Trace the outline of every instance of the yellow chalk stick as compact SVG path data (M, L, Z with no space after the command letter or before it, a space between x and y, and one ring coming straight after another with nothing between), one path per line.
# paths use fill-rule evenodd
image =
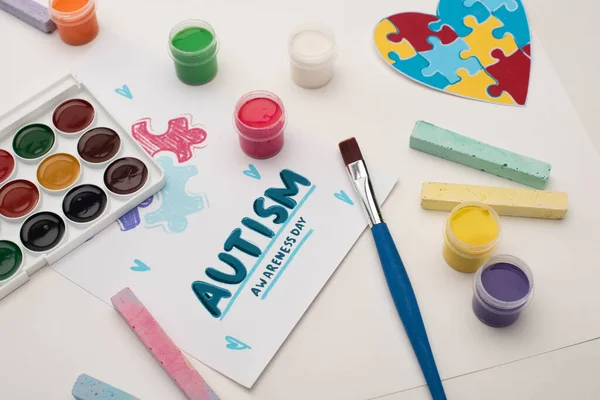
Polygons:
M568 207L568 195L564 192L556 192L540 190L524 189L442 183L426 182L422 184L421 201L422 208L430 210L449 211L462 202L473 201L479 201L492 207L499 215L549 219L561 219L565 217Z

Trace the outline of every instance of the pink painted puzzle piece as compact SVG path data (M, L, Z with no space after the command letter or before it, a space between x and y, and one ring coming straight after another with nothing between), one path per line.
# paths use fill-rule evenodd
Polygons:
M168 124L168 128L166 132L158 135L151 132L151 118L145 118L133 124L131 129L133 138L139 142L146 152L152 156L162 151L174 153L177 157L179 164L188 161L193 155L193 149L204 147L206 144L207 132L202 128L192 126L191 117L186 116L182 116L169 120Z

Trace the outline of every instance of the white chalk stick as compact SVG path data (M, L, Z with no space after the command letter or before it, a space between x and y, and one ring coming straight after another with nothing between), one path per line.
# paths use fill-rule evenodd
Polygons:
M462 202L471 201L479 201L492 207L499 215L551 219L561 219L565 217L568 207L568 193L526 189L519 189L498 187L427 182L422 184L421 201L422 208L430 210L449 211Z

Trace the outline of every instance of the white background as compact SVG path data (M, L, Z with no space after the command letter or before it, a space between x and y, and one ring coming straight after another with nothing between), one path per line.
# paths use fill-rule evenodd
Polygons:
M86 372L145 399L179 398L180 394L112 309L47 268L36 274L30 283L0 303L1 338L4 344L0 367L2 371L0 398L68 398L71 385L78 373ZM336 322L328 319L331 311L339 310L355 292L349 285L356 284L362 264L375 265L372 245L368 237L364 236L315 302L252 391L245 390L193 360L194 364L223 399L254 398L269 399L282 398L281 393L312 390L313 398L354 398L336 396L335 391L324 393L320 389L329 387L327 381L351 377L352 371L335 368L312 378L314 387L294 388L293 382L306 382L297 373L310 376L312 370L322 373L324 368L311 369L314 363L327 365L334 359L361 357L365 363L371 362L366 346L358 352L334 334ZM458 399L493 398L537 399L596 398L600 390L600 383L592 379L600 364L600 344L596 341L525 360L450 379L446 385L449 397ZM588 103L578 109L596 143L600 142L594 127L598 124L597 103L590 96L599 90L597 81L587 82L585 76L596 76L597 59L588 48L593 48L591 25L596 7L582 1L578 12L532 0L527 3L533 34L546 49L576 105ZM56 35L46 36L1 13L0 18L0 46L2 53L0 89L0 113L24 100L71 68L82 49L63 46ZM155 38L162 43L165 25L169 27L179 20L193 16L213 21L217 14L217 2L172 1L168 4L181 4L183 8L166 10L163 2L104 0L101 5L101 26L132 35L141 45L151 46ZM240 92L262 86L285 94L293 105L312 101L319 107L357 106L350 98L347 103L331 105L327 99L343 88L337 85L349 77L340 74L325 91L305 92L295 88L287 79L287 70L277 69L266 73L255 65L265 56L278 66L285 56L285 37L260 36L273 41L263 45L277 47L266 56L244 53L249 73L236 77L231 89ZM367 130L369 125L356 119L358 127L332 119L313 117L314 107L294 107L306 129L331 132L332 137L344 137L343 128L359 136L358 128ZM276 2L256 1L254 7L231 2L227 6L233 18L245 19L243 25L252 17L263 22L269 12L259 8ZM383 209L399 242L409 237L393 207L415 199L402 199L397 193ZM317 18L320 8L303 3L292 3L298 22ZM361 380L363 391L381 396L391 393L376 385L382 377L374 374ZM426 399L426 390L416 389L390 395L387 399ZM557 140L567 131L548 127L547 138ZM232 45L221 50L225 59L233 59L237 50ZM375 72L384 75L387 81L394 82L383 64ZM231 77L235 66L225 65L220 74ZM387 9L387 13L413 10L397 5ZM423 2L422 11L433 11L432 2ZM166 55L166 44L153 49ZM393 318L393 314L387 309L378 311ZM397 131L407 133L408 125L399 127ZM340 19L344 20L346 9L340 9ZM329 352L313 352L317 342L322 344L315 348ZM7 56L22 62L6 62ZM580 146L587 144L579 139L574 141ZM543 82L538 82L537 90L542 90ZM240 42L246 33L240 29ZM394 93L386 92L390 102ZM330 342L331 346L322 346L324 340ZM568 25L563 15L570 15ZM411 119L429 117L418 115Z

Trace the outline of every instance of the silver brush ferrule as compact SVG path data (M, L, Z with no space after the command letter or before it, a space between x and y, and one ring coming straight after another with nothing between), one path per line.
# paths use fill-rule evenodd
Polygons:
M362 207L368 219L370 227L383 222L380 209L376 200L375 196L365 163L361 160L360 160L347 165L347 169L354 186L355 191L361 199Z

